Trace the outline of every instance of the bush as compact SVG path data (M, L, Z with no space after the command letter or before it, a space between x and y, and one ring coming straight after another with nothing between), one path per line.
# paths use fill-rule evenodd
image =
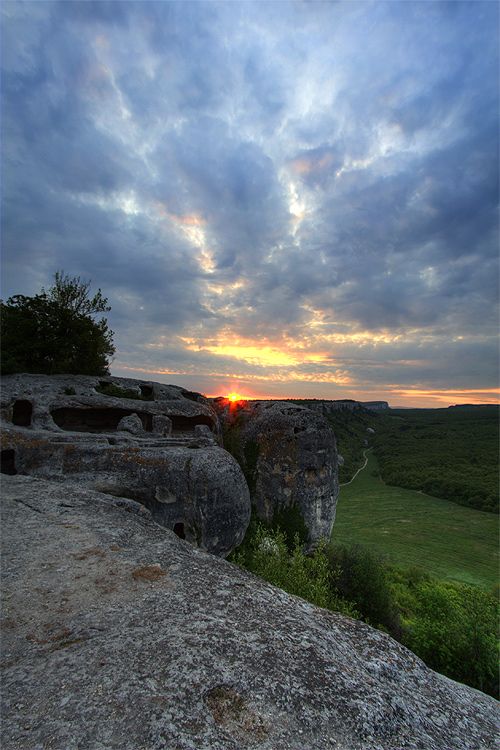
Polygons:
M228 559L250 571L272 584L290 593L301 597L318 606L342 612L354 618L357 614L349 603L339 597L333 585L334 577L324 550L325 542L320 543L313 554L306 556L297 534L292 551L288 549L285 534L279 529L273 530L262 524L256 524L251 540L247 540L247 551L237 551Z
M284 503L278 505L275 509L271 524L273 530L280 530L284 535L286 544L289 551L292 551L296 545L296 536L301 545L308 545L310 541L310 533L303 516L301 507L297 501L293 500L287 505Z
M416 617L403 642L432 668L451 678L486 692L499 699L498 670L499 648L497 633L499 609L498 597L493 593L470 587L427 581L423 581L416 586L414 593L416 605L415 610Z
M124 389L111 383L102 386L98 384L95 389L97 392L110 397L130 399L134 400L153 401L155 396L145 396L132 389Z

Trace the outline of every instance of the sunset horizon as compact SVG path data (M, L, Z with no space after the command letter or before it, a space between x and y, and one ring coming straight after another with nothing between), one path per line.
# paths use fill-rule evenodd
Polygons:
M266 389L263 384L253 384L249 381L223 378L219 378L220 386L211 385L207 389L199 385L208 381L204 378L197 379L193 374L166 373L159 371L132 370L128 368L116 368L111 366L111 376L153 381L179 386L198 392L210 399L222 397L237 401L266 400L292 400L349 401L369 402L386 401L390 408L446 408L450 406L465 404L500 406L500 395L498 390L469 389L460 391L443 389L442 391L398 388L360 391L346 389L343 391L331 385L326 389L324 384L308 383L302 381L286 390L281 390L280 386ZM236 395L237 399L231 399L231 395Z
M499 4L484 2L261 2L17 2L6 0L2 4L2 300L50 289L56 271L90 282L93 293L100 288L111 309L105 314L116 350L110 373L172 383L213 396L237 392L255 398L386 400L391 406L438 408L461 403L499 403Z

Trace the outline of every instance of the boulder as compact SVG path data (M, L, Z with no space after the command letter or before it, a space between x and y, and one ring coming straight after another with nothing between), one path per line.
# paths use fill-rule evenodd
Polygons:
M249 401L232 404L225 400L218 399L214 405L236 443L240 442L239 457L250 485L252 501L260 518L272 519L275 509L295 502L299 505L313 544L322 537L329 540L334 522L339 490L337 466L337 453L335 436L327 420L308 408L286 402Z
M220 446L220 429L217 416L207 400L201 396L177 387L118 378L101 379L84 376L55 376L18 375L2 378L2 472L12 475L18 473L64 482L71 479L90 488L141 502L149 509L156 521L207 551L224 556L241 543L250 519L250 501L249 492L242 470L232 456Z
M500 741L498 704L490 697L432 672L413 654L385 634L335 612L325 611L274 587L218 557L204 553L153 522L149 512L140 504L83 489L79 484L57 484L29 476L3 476L2 529L2 747L11 750L239 750L333 750L494 750Z
M121 418L117 425L117 431L127 431L134 435L143 435L145 432L143 424L141 418L135 413Z

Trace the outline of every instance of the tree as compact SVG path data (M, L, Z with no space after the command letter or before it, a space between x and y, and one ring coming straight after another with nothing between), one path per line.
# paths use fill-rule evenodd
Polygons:
M2 364L2 374L25 372L48 374L68 373L94 375L109 374L109 361L115 351L112 339L113 331L109 330L105 317L98 321L93 319L96 315L111 310L100 290L90 299L90 281L81 281L80 277L71 278L58 271L54 276L55 283L47 292L42 288L41 293L32 297L16 295L8 299L6 303L1 302Z
M107 304L107 298L103 298L101 288L92 299L89 299L91 281L82 281L79 276L72 279L68 276L64 275L64 271L57 271L54 275L55 283L49 290L49 295L50 299L58 304L60 308L72 311L73 313L91 317L96 314L112 310ZM46 292L42 287L42 293Z

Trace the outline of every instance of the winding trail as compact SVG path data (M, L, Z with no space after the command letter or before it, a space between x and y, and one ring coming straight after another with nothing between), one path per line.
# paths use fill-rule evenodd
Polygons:
M368 460L368 458L367 453L373 449L371 448L367 448L363 453L363 455L365 459L363 466L358 469L349 482L339 484L339 487L345 486L353 482L357 475L366 467Z

